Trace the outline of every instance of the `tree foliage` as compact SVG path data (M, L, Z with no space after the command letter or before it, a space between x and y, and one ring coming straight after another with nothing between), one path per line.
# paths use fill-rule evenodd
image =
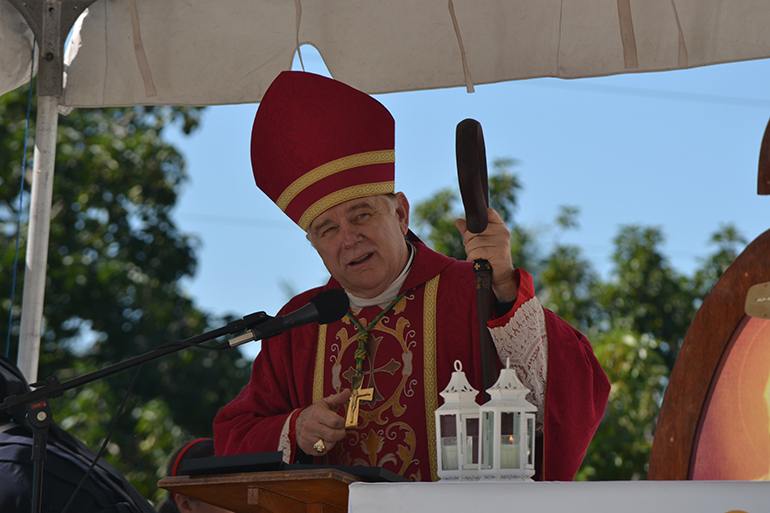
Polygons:
M577 480L626 480L646 477L657 415L668 380L669 370L657 350L657 342L648 335L639 335L623 327L607 330L593 330L588 334L592 342L597 359L602 365L611 383L611 389L605 416L590 445L583 463L576 477Z
M611 318L629 319L633 331L651 336L660 341L659 351L671 370L690 322L695 313L695 290L690 280L671 267L660 248L664 238L658 227L623 226L615 240L615 250L612 257L615 264L611 280L604 288L602 300Z
M200 109L172 107L137 107L122 109L81 109L59 119L39 377L56 375L63 381L152 350L162 344L182 340L202 333L225 322L200 311L180 287L180 280L195 273L197 241L177 228L171 214L186 177L182 155L162 137L172 124L189 133L198 126ZM218 409L238 393L248 379L248 363L236 352L213 352L193 348L144 365L110 443L107 458L126 475L145 497L157 496L155 484L166 459L176 445L189 436L211 436L213 418ZM28 192L21 193L22 226L17 230L27 90L17 90L0 98L0 238L0 287L3 292L0 307L0 331L6 335L10 316L12 341L18 338L23 275L17 278L16 298L11 306L12 268L17 232L21 238L19 261L23 263L26 249ZM96 451L100 446L136 369L67 392L64 398L52 400L55 419ZM31 171L26 171L24 191L30 191ZM12 343L9 351L14 359L18 348ZM34 134L35 104L32 105L32 121Z
M514 159L499 159L489 180L490 205L500 212L512 233L512 256L515 265L526 269L533 275L541 303L587 335L612 385L607 409L577 477L586 480L617 480L646 478L656 420L669 375L688 327L702 299L747 242L732 225L721 226L710 239L717 251L701 260L699 267L691 277L672 268L662 249L664 237L660 227L628 225L620 227L614 240L613 267L607 279L600 276L578 246L562 243L558 239L548 247L541 230L536 231L516 223L515 215L518 195L522 188L520 180L513 171ZM462 241L454 226L454 219L463 216L458 197L452 190L443 190L415 206L414 219L418 232L434 249L459 259L465 259ZM579 208L562 205L551 228L556 234L579 228Z

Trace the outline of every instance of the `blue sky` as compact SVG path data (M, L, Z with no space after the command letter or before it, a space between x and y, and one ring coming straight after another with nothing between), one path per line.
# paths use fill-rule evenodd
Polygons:
M453 133L458 122L469 117L482 122L488 160L510 156L520 161L515 169L524 185L516 222L542 232L546 246L558 237L551 226L561 204L579 207L580 229L561 236L561 241L579 245L600 274L609 275L612 240L622 224L658 225L666 236L664 251L676 269L689 274L709 251L708 237L724 223L734 223L749 242L770 228L770 197L756 195L758 151L770 113L770 59L663 73L631 74L583 80L539 79L480 86L470 95L462 88L376 95L396 118L396 189L405 192L413 206L442 188L457 186ZM287 288L299 291L324 283L329 275L299 229L254 186L249 159L250 131L257 105L209 107L203 115L202 126L191 138L175 134L172 139L185 155L190 179L181 196L175 215L181 229L197 236L200 241L198 273L184 285L200 307L216 314L228 312L241 316L262 310L273 316L288 298ZM327 74L319 56L309 47L302 48L305 70Z

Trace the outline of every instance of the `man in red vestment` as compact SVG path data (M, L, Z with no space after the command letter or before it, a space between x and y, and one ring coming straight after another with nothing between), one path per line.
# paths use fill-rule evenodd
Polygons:
M336 288L346 291L352 305L344 318L328 325L305 325L264 341L246 388L218 414L213 425L217 455L281 450L289 463L311 456L327 464L380 466L416 481L437 480L434 412L438 406L438 393L449 381L455 360L460 360L470 383L479 390L482 382L475 296L475 279L470 262L460 262L433 252L409 231L409 204L403 193L394 193L394 121L386 109L373 98L340 82L307 73L283 72L264 94L252 132L252 162L257 185L303 229L332 276L327 284L294 297L279 313L283 315L304 305L321 290ZM492 264L496 317L487 323L502 361L509 357L522 383L530 389L528 400L538 407L536 422L543 439L543 461L537 477L547 480L572 480L605 409L610 386L585 337L536 301L531 275L511 264L510 234L497 213L490 208L488 228L481 234L468 233L464 220L457 220L469 260L486 259Z

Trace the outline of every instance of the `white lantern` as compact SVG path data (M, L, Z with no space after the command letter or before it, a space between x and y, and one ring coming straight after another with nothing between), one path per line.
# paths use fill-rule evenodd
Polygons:
M513 370L508 359L497 382L487 390L491 399L480 408L482 438L481 442L480 467L479 473L483 479L500 480L517 480L530 481L535 472L535 421L536 407L524 399L530 390L523 386Z
M455 361L455 370L448 385L440 394L444 399L444 404L435 411L435 416L437 439L437 473L442 480L478 480L479 412L479 406L476 402L477 391L471 386L462 370L461 361Z

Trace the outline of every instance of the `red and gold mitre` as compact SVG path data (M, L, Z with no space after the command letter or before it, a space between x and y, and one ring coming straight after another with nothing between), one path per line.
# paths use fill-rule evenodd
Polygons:
M252 167L257 186L305 231L317 216L332 207L352 199L394 192L395 130L393 118L384 106L370 96L338 81L310 73L288 71L280 74L265 92L254 121L251 146Z

